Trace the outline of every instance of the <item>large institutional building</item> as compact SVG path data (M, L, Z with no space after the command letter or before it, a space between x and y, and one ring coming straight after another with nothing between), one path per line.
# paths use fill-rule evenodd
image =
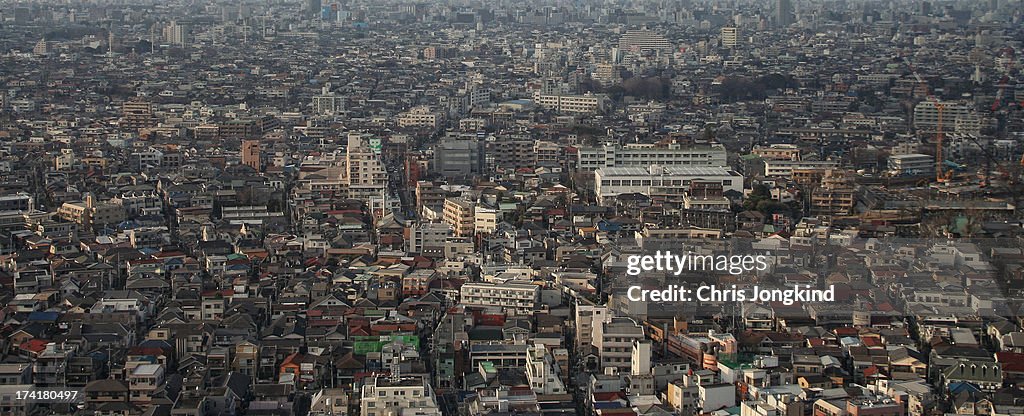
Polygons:
M722 167L693 167L652 165L648 167L609 167L601 168L595 171L595 192L598 202L603 205L610 203L613 198L623 194L639 193L649 196L655 188L683 188L695 181L720 183L724 192L733 191L741 193L743 189L743 177L738 173Z
M545 94L538 93L534 95L534 101L537 106L560 113L587 114L598 114L604 112L608 99L607 95L595 94L573 95Z
M592 171L600 168L611 167L646 166L653 164L665 166L696 166L725 167L727 164L725 147L720 144L694 145L684 145L677 143L671 143L667 145L643 144L628 144L624 146L607 144L601 147L579 148L577 152L578 168L582 170Z

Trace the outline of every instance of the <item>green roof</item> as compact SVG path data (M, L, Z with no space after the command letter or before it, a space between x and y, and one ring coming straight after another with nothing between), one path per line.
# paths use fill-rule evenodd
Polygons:
M496 372L496 370L493 362L489 361L484 361L479 364L483 367L483 368L485 372Z
M419 346L419 337L414 335L384 335L380 336L360 336L354 337L353 346L353 355L365 355L371 352L381 352L385 345L398 341L405 345L415 346L418 350Z
M722 355L718 357L718 363L731 369L748 368L753 366L754 355L745 353L729 355Z

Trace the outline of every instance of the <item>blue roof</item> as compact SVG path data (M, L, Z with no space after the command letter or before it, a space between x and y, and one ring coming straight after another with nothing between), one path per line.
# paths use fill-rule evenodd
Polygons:
M28 321L34 321L55 322L59 317L59 312L52 312L37 311L31 312L28 316Z
M596 409L608 409L623 408L623 403L616 401L611 402L594 402L592 406Z
M598 229L602 231L622 231L622 226L618 222L603 220L598 222Z
M981 390L970 382L954 382L950 383L948 387L950 393L954 394L958 394L963 391L980 392Z

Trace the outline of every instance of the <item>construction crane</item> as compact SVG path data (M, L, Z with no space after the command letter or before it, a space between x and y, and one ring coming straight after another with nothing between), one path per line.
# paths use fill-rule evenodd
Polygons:
M928 100L931 101L937 112L936 151L935 149L936 157L935 163L936 175L936 181L939 183L946 183L949 178L944 174L943 157L943 141L944 143L943 118L944 104L935 97L930 91L926 82L922 79L913 66L905 57L904 59L910 69L918 84L922 85L925 94Z
M991 111L995 112L999 110L1001 106L1005 91L1009 86L1009 80L1008 76L1004 76L999 83L996 85L997 89L997 93L994 101L991 107Z

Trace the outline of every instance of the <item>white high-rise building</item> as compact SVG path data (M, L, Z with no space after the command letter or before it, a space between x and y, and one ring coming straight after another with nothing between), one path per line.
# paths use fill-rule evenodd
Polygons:
M729 48L735 48L738 44L738 27L722 27L721 32L722 46Z
M938 131L939 115L939 109L934 101L926 100L917 104L914 109L914 127L920 133L933 133ZM970 110L967 105L957 102L948 101L938 103L942 110L942 130L945 132L952 132L957 128L958 120L962 118L966 119L972 115ZM967 121L961 121L961 126Z
M350 133L347 138L348 145L346 151L346 167L342 174L342 183L347 186L349 198L363 200L372 205L373 200L383 204L388 181L386 172L380 159L380 155L370 147L369 135L360 133Z
M181 24L175 21L172 21L166 25L163 30L163 38L165 42L171 45L183 47L187 46L189 41L190 30L189 26Z
M650 341L641 339L634 339L633 342L631 354L631 366L630 370L632 375L647 375L651 374L652 345Z
M611 313L606 306L596 305L587 305L578 303L575 307L575 337L577 350L585 351L591 348L593 343L594 328L603 323L611 317Z

